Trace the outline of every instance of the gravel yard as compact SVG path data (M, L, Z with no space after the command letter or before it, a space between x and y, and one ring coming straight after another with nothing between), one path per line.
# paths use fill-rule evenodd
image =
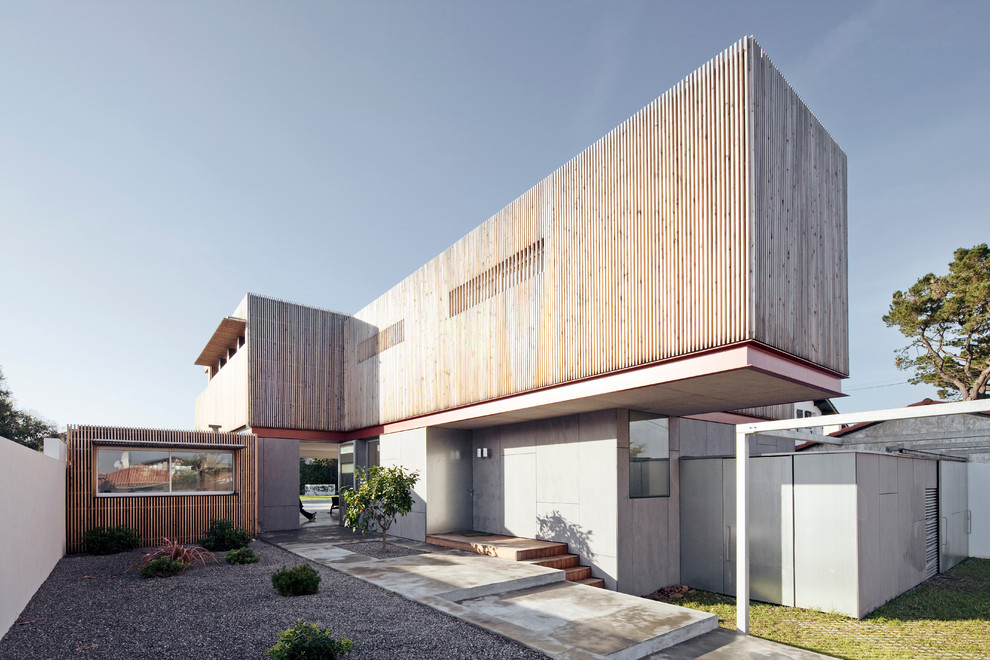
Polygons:
M147 549L108 556L73 555L63 558L0 643L0 658L30 659L95 658L143 659L182 658L238 659L264 658L264 651L275 643L279 632L293 626L298 618L333 630L336 636L348 637L356 643L347 660L380 658L451 659L477 658L522 659L545 658L542 654L365 582L311 562L322 578L318 595L282 598L272 587L270 577L275 569L305 562L301 558L266 542L256 541L250 545L262 560L255 564L231 566L222 561L223 553L216 553L220 563L196 564L174 578L142 579L136 570L124 572Z

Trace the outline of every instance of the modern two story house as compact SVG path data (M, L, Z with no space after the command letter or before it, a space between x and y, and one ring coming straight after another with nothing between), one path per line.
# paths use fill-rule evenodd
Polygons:
M832 398L848 372L846 208L846 156L752 38L745 38L693 73L367 306L350 315L249 294L220 323L196 362L207 370L208 385L196 402L196 429L257 434L258 523L264 531L298 526L297 479L300 447L337 446L345 484L357 464L400 464L420 471L415 508L393 528L398 535L423 540L428 534L466 529L563 541L612 588L640 594L680 581L679 459L732 453L734 422L748 409ZM793 450L774 441L753 451Z

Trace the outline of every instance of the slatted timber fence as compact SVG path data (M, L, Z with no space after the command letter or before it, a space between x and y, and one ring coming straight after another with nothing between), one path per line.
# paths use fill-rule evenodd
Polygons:
M199 540L213 519L230 519L235 525L257 534L256 435L243 434L91 426L69 426L66 438L68 453L66 536L67 552L84 552L83 534L92 527L125 525L138 531L143 546L159 545L164 537L184 543L193 543ZM156 494L107 497L97 495L97 445L118 448L184 451L191 449L229 450L234 453L234 493L211 495Z

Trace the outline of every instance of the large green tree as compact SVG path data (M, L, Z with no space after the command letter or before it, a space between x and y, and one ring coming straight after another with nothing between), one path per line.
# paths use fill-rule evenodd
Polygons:
M915 371L909 381L914 384L929 384L937 386L940 398L972 400L986 397L990 370L990 248L984 243L970 248L956 249L947 275L939 276L930 273L921 277L907 292L895 291L888 313L882 318L888 327L895 326L912 341L896 353L896 364L899 369Z
M14 405L12 392L8 388L1 367L0 370L0 436L21 444L36 450L42 450L44 438L58 437L58 431L56 426L34 415L17 409Z

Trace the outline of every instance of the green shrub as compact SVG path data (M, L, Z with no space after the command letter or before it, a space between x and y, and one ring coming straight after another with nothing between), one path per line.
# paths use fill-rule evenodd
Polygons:
M255 554L253 550L249 548L239 548L228 552L225 557L225 561L229 564L241 564L254 563L259 561L259 557Z
M87 530L84 534L84 543L87 552L97 555L103 555L114 554L140 547L140 540L136 531L123 525L114 527L98 527Z
M199 543L208 550L215 551L226 551L246 547L253 539L251 533L244 529L234 527L232 521L216 519L211 521L210 525L204 536Z
M177 574L187 569L190 563L164 556L153 560L141 568L140 575L144 578L163 577L169 577Z
M320 628L314 624L298 620L294 628L283 631L279 634L279 640L276 645L267 650L267 655L274 660L294 660L300 658L326 660L334 660L348 653L353 647L353 642L346 638L334 639L331 630Z
M282 596L295 596L313 594L318 592L319 583L321 579L317 571L307 564L301 564L291 568L283 567L272 574L272 584Z

